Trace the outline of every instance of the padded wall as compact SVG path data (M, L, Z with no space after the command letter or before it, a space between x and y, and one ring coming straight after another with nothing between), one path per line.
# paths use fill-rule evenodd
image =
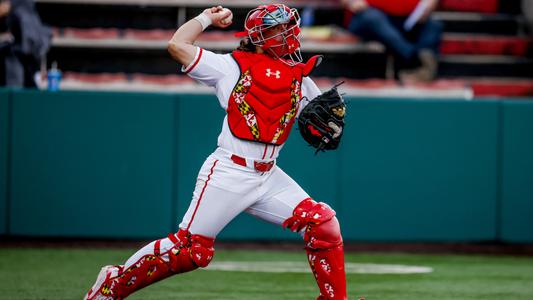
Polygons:
M8 126L9 116L9 100L10 94L8 90L0 89L0 235L7 234L8 210L8 205L7 201L8 193L7 189L8 179L7 173L8 171L8 147L9 139L8 134L9 130Z
M170 218L172 203L172 170L175 133L173 129L174 111L174 96L158 94L71 92L50 93L35 91L17 91L13 97L13 124L11 188L11 235L93 237L152 237L171 230Z
M510 242L533 242L533 101L503 101L502 148L503 156L501 170L502 177L501 204L501 220L499 220L501 228L501 239Z
M342 149L340 196L342 217L346 238L359 240L412 241L422 240L437 241L466 241L491 240L495 238L495 231L497 176L497 145L498 103L494 101L473 102L433 100L390 100L384 99L354 100L350 103Z
M348 107L347 124L340 150L315 155L295 130L282 151L278 165L295 180L316 200L329 203L336 211L342 225L345 239L351 241L486 241L532 242L533 222L533 138L533 101L485 100L481 101L372 99L350 98ZM190 202L198 171L205 159L216 147L225 112L212 95L76 92L0 91L0 234L20 236L123 238L157 238L176 230ZM230 223L220 235L218 239L241 240L301 239L297 235L243 214ZM7 149L12 150L8 163Z

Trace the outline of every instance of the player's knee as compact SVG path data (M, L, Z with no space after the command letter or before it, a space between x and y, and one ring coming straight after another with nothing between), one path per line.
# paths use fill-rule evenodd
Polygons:
M319 224L329 220L335 216L335 211L330 208L327 204L323 203L318 203L310 198L307 198L299 203L294 209L292 216L285 220L282 225L284 228L288 228L292 231L299 232L309 224Z
M305 227L304 239L306 242L308 247L316 249L328 249L342 244L342 239L340 227L338 220L335 216L335 211L325 203L315 201L309 198L304 200L297 205L293 212L293 216L287 219L283 224L284 227L287 227L294 231L299 231Z
M334 215L330 220L316 225L314 224L310 224L307 229L304 235L304 240L306 241L308 248L319 249L329 249L341 245L343 243L340 225L337 218Z

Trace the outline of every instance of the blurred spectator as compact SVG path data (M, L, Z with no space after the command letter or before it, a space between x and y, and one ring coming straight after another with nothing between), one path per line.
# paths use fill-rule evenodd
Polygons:
M12 87L36 87L36 80L42 59L44 58L50 46L52 34L51 29L43 25L37 12L33 0L2 0L2 7L0 11L5 12L6 16L2 17L1 23L2 35L6 39L1 42L1 49L3 61L4 77L2 84ZM7 9L3 7L6 5Z
M0 86L4 86L6 84L5 63L5 59L8 54L10 49L10 45L11 45L14 39L8 28L7 18L10 12L11 8L11 3L6 0L0 0Z
M353 13L348 24L348 29L354 34L365 40L374 40L383 43L389 53L393 55L395 64L396 74L402 81L430 81L435 78L437 71L437 57L443 29L443 25L431 18L431 14L436 8L439 0L404 0L400 1L382 0L342 0L346 9Z
M533 0L522 0L522 12L528 24L529 32L530 35L533 35Z

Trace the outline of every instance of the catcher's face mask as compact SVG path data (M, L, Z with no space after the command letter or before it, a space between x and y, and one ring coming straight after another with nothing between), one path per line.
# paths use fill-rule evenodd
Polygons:
M246 18L244 31L235 34L239 37L248 36L252 44L260 47L275 58L284 58L284 62L290 65L294 65L302 60L300 49L300 18L296 9L288 7L282 4L273 4L271 5L262 5L250 11Z

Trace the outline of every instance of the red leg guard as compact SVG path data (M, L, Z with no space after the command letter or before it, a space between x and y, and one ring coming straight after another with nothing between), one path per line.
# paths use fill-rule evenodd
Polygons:
M108 295L110 294L117 300L124 299L132 293L144 287L178 273L182 273L194 270L200 267L204 267L208 265L212 258L214 253L214 239L198 235L192 235L188 232L180 229L177 234L172 234L168 237L174 245L170 250L160 253L160 247L161 239L155 242L153 253L147 254L143 256L135 263L128 268L120 270L118 276L111 278L104 283L101 290Z
M344 267L344 257L343 244L339 222L335 216L335 212L326 204L322 203L318 203L310 199L306 199L299 204L294 210L293 216L285 221L283 225L297 231L303 227L307 226L304 236L306 243L306 251L308 256L308 260L320 290L320 295L316 300L338 299L347 300L346 287L346 279Z
M314 274L320 290L321 296L317 299L347 299L346 290L346 282L344 266L344 255L342 239L340 232L340 227L337 218L333 217L332 219L319 225L309 225L305 235L305 238L308 243L306 249L308 256L309 263Z

